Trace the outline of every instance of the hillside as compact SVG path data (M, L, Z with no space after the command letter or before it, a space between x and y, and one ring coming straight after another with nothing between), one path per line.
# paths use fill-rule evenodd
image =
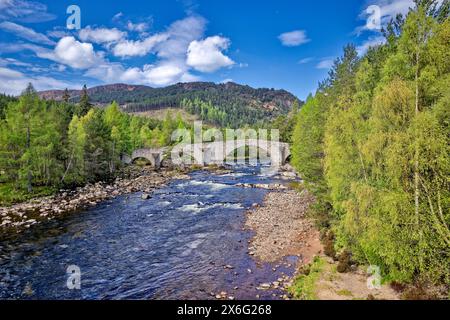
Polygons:
M203 82L195 82L191 83L181 83L162 88L154 88L146 86L136 85L116 84L94 87L87 90L92 103L101 105L116 101L126 112L141 112L169 108L183 108L190 113L198 116L202 119L218 125L235 127L247 124L254 124L275 118L280 115L287 114L291 109L296 97L285 90L263 89L255 89L249 86L240 85L235 83L218 84ZM39 93L40 97L45 99L62 100L64 90L53 90ZM81 90L69 90L70 102L78 102L81 95Z

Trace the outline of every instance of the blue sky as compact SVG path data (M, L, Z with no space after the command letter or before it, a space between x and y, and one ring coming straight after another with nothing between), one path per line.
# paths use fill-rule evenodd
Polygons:
M340 55L345 44L354 43L362 54L368 46L383 42L380 32L375 28L367 28L368 15L365 10L372 5L378 5L382 25L397 13L405 13L412 4L412 0L350 0L341 1L329 0L226 1L212 0L116 1L93 0L49 1L0 0L0 92L18 94L30 80L38 90L70 88L78 88L85 83L89 86L120 82L158 87L180 82L199 81L225 82L231 81L252 86L285 89L304 99L310 93L316 90L318 82L324 79L333 60ZM68 30L66 21L69 16L65 11L73 3L81 8L81 30Z

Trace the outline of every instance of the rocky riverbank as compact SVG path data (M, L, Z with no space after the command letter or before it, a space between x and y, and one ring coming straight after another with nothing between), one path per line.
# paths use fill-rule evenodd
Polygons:
M315 198L306 191L299 192L292 190L285 190L281 192L271 192L267 194L263 206L255 206L255 208L247 213L247 217L246 226L256 233L249 247L249 253L259 259L266 262L273 262L278 261L287 256L298 256L301 263L309 263L314 256L322 251L322 247L320 243L318 230L317 232L312 221L306 217L306 211L313 202Z
M180 171L169 169L163 169L156 171L149 167L128 167L121 175L121 176L111 183L105 183L99 182L94 184L90 184L73 190L62 190L55 195L36 199L8 207L0 207L0 236L5 234L18 233L34 225L57 217L87 209L94 206L103 201L125 194L137 192L143 192L142 199L148 199L152 191L167 184L170 180L183 179L189 179L188 170Z
M314 201L314 197L305 190L300 193L285 186L272 185L264 186L245 186L248 187L259 187L264 189L271 190L266 196L262 206L255 205L253 209L248 211L245 227L256 232L249 244L249 254L262 262L266 262L275 264L274 272L280 266L279 263L289 256L294 256L298 258L297 262L296 269L311 262L315 256L320 254L323 250L319 238L319 233L315 228L312 220L306 218L306 213L309 207ZM258 288L259 290L280 289L286 293L279 295L280 299L289 300L291 296L285 291L293 285L293 278L283 275L273 282L261 283ZM286 262L283 262L288 267L292 266Z

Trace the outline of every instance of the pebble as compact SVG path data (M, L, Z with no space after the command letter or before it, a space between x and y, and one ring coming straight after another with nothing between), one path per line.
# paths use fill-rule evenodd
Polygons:
M272 286L268 283L264 283L260 285L261 288L266 290L270 288Z

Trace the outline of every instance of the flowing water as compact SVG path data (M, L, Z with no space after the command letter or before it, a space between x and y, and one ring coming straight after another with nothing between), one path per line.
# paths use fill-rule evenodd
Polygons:
M214 299L213 295L224 291L237 299L255 299L258 294L261 299L277 299L283 292L276 290L257 290L258 285L276 280L283 274L292 275L295 258L289 257L284 261L273 264L261 263L248 254L248 242L252 236L252 231L244 230L245 212L255 203L262 203L267 190L237 187L238 183L280 183L271 175L268 167L236 167L232 173L221 175L200 171L191 174L192 180L173 181L167 186L155 191L150 200L142 200L140 193L119 197L101 204L85 212L35 226L18 237L0 242L0 298L5 299ZM81 288L73 290L67 288L67 268L71 265L79 266L81 273Z

